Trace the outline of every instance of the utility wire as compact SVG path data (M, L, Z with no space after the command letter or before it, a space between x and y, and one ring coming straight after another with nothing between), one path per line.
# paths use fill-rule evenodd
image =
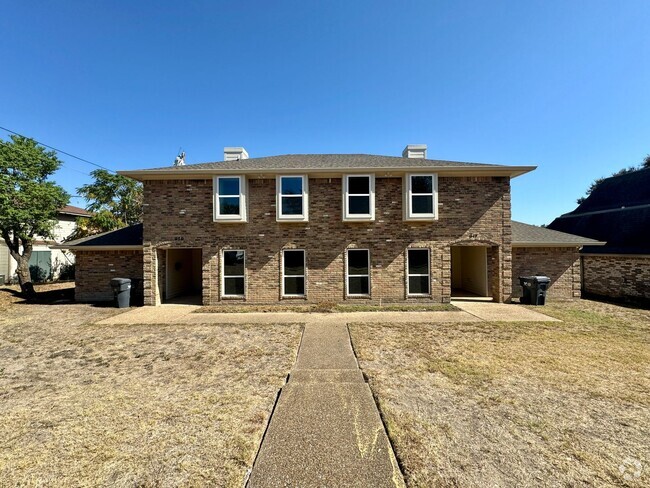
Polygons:
M65 163L61 162L61 166L69 170L71 170L82 174L87 176L91 176L90 174L78 169L72 167L65 164ZM14 146L10 146L12 150L16 150L21 153L25 155L30 156L20 148ZM2 144L8 147L9 147L9 144L1 140L0 144Z
M0 129L12 134L22 137L32 139L39 144L43 146L56 151L59 153L63 154L99 168L106 170L110 172L115 173L115 171L103 166L92 162L64 151L43 143L33 138L25 136L21 134L1 126L0 125Z

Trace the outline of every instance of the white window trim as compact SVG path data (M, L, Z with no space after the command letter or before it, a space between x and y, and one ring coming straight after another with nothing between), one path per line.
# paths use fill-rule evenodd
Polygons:
M374 221L375 217L375 174L346 174L343 179L343 204L344 210L343 217L343 221ZM369 209L371 213L367 214L349 214L349 196L368 196L370 201ZM349 194L349 177L365 177L369 178L369 194Z
M287 222L308 222L308 177L305 175L278 175L276 178L276 221ZM281 204L283 196L288 197L299 198L297 195L283 195L281 192L282 187L281 183L283 178L302 178L302 184L303 214L299 215L284 215L282 212L282 206Z
M307 281L306 250L302 249L295 249L282 249L281 276L281 291L282 297L293 298L306 298L307 294ZM304 281L304 294L286 294L285 291L285 269L284 271L285 253L287 251L303 251L303 268L304 272L303 275L288 275L288 277L302 277Z
M370 297L372 289L371 286L371 258L369 249L351 248L346 249L345 281L346 291L346 297ZM349 274L349 251L364 251L367 253L368 263L368 274ZM349 292L349 279L352 277L368 277L368 293L364 294L354 294Z
M223 249L221 253L221 298L245 298L246 296L247 285L246 272L246 251L242 249ZM225 263L224 254L227 252L244 252L244 275L230 275L226 277L225 272ZM244 294L225 294L225 282L226 278L244 278Z
M405 196L405 220L420 221L425 221L438 220L438 175L434 173L410 173L406 175ZM414 213L412 210L412 195L417 195L424 196L431 195L433 199L433 213ZM425 176L432 177L433 190L432 194L412 194L412 178L417 176Z
M244 176L232 175L215 176L213 179L213 221L227 223L238 223L247 222L247 190L246 179ZM231 197L236 195L219 195L219 180L225 178L239 178L239 183L240 213L237 215L221 215L220 210L219 201L220 197Z
M427 297L431 296L431 250L428 248L413 247L411 248L407 248L406 253L406 289L408 297ZM419 251L423 250L427 252L428 274L423 274L419 273L413 274L409 273L409 251L413 250ZM410 282L409 278L413 276L414 277L428 276L428 286L429 290L428 293L410 293Z

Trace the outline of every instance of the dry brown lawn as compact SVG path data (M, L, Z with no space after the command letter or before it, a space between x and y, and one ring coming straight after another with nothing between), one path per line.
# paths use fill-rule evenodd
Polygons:
M277 392L295 359L301 329L300 325L191 325L100 326L92 323L120 312L115 309L76 305L39 305L7 304L0 315L0 486L240 486L254 458Z
M394 324L351 324L350 329L355 350L377 400L408 484L419 487L442 486L490 487L499 486L650 486L650 312L590 301L546 305L543 311L564 321L560 323L471 323L452 325Z

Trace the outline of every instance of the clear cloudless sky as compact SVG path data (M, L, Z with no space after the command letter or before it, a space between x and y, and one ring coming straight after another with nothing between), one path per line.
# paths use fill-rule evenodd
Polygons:
M535 164L539 169L513 180L513 218L535 224L549 223L554 217L571 210L592 180L629 165L639 164L650 151L650 0L521 1L363 0L327 1L95 1L25 2L0 0L0 125L112 169L132 169L170 165L181 146L186 151L188 163L222 160L224 146L245 146L252 157L291 153L362 153L398 155L407 143L428 143L430 158L505 164ZM70 193L86 181L93 167L62 155L65 166L55 177Z

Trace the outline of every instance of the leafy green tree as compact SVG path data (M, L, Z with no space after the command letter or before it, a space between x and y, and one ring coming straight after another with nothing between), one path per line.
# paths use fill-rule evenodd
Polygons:
M12 135L10 141L0 140L0 232L12 257L17 261L17 274L22 293L27 296L34 296L34 290L30 274L29 263L35 238L51 238L57 215L57 211L68 203L69 196L64 189L48 179L62 164L54 151L49 151L39 145L33 139Z
M93 217L77 219L77 227L70 239L75 239L86 236L117 229L140 222L142 218L142 207L143 199L142 184L130 178L115 174L103 169L98 169L90 172L95 181L77 189L79 195L84 197L90 202L86 208L93 213Z

